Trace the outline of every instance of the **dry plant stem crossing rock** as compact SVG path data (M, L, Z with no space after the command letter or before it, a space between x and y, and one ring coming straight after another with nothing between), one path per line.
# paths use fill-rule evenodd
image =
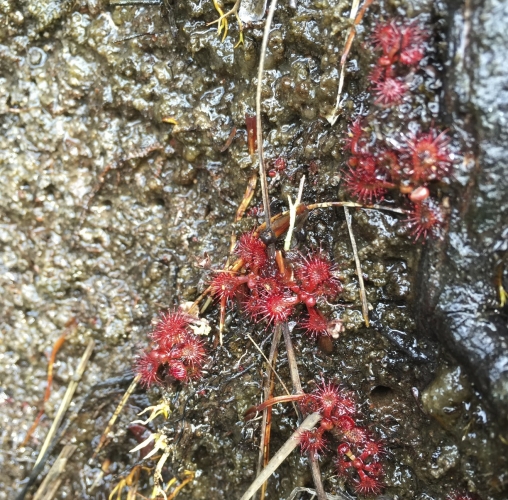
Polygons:
M293 389L293 391L297 394L303 393L301 382L291 337L287 323L282 323L282 330L285 343ZM322 480L319 463L313 453L308 452L308 455L311 467L311 471L316 489L318 500L327 500L322 482ZM301 420L301 415L299 415L299 416Z
M262 485L273 473L288 456L299 444L299 437L302 432L306 430L311 430L320 421L321 417L318 413L313 413L306 418L298 428L272 458L268 464L257 477L245 493L240 500L249 500ZM323 499L326 500L326 495Z
M260 55L260 60L258 70L258 79L256 91L256 101L257 141L259 168L266 225L266 230L271 233L271 224L270 203L268 193L268 188L266 176L266 170L263 150L263 136L261 116L261 94L265 59L269 36L274 14L277 4L277 0L272 0L270 5L265 23L263 38Z

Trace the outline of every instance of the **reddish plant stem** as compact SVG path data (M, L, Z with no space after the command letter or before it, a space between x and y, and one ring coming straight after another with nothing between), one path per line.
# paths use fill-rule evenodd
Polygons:
M64 343L69 331L77 326L77 322L75 316L66 323L64 331L54 344L48 363L48 370L47 383L40 411L36 417L34 422L28 431L23 441L20 446L24 447L37 427L41 419L45 412L44 405L50 398L53 378L53 370L56 359L56 355Z
M256 151L257 137L257 118L258 117L246 114L245 119L247 132L247 136L248 150L250 155L254 155Z
M226 151L231 145L236 135L237 129L234 125L224 145L220 150L221 153Z
M253 414L259 412L269 408L276 404L281 403L301 400L305 395L303 394L296 394L287 396L287 395L271 397L259 405L251 407L245 412L244 418L247 420L251 418Z
M272 408L268 407L263 410L263 416L261 426L261 432L260 441L261 445L258 462L257 475L259 475L269 461L269 446L271 430L271 422ZM282 333L280 326L279 325L275 327L269 358L269 364L267 368L267 375L265 379L263 395L263 400L268 400L272 396L274 388L274 370L278 352L278 347ZM267 482L264 482L261 489L260 500L263 500L265 496Z
M349 35L344 48L343 54L341 58L341 65L344 65L346 61L350 51L354 37L356 33L356 27L361 21L367 9L372 3L375 0L367 0L362 7L358 12L355 18L353 25L350 30Z

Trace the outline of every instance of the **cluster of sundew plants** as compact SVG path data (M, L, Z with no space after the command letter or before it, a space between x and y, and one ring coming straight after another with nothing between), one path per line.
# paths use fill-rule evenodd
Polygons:
M384 470L381 460L385 453L384 444L366 427L358 425L358 411L353 393L345 390L332 383L323 381L312 393L286 397L282 396L274 398L248 410L246 415L249 416L260 411L270 405L284 401L298 401L299 407L304 416L317 412L322 417L317 427L300 433L298 438L302 453L309 453L312 457L317 458L331 451L330 446L332 442L338 443L335 461L337 474L350 484L357 494L369 496L380 493L383 487L382 479Z
M290 225L290 214L285 212L271 218L268 210L267 221L256 229L239 237L234 252L237 259L234 263L212 273L207 289L188 312L177 310L161 314L159 321L150 335L152 343L136 360L137 379L147 388L155 384L165 386L173 382L187 383L204 377L202 369L208 360L204 342L194 333L201 327L196 312L201 299L209 294L221 307L220 330L222 334L226 307L240 307L243 314L269 327L279 326L292 319L311 337L337 337L341 329L340 321L330 320L320 307L321 302L334 302L342 292L336 266L324 251L318 250L285 253L275 249L274 242L287 231ZM389 190L397 191L407 196L412 209L398 211L408 214L414 239L424 238L435 232L443 218L430 194L430 186L450 176L453 162L446 133L435 129L414 132L402 137L396 147L368 133L361 119L356 119L350 128L347 146L349 152L348 171L344 178L348 191L363 204L381 202ZM372 431L358 424L358 413L352 393L328 381L322 381L316 390L308 394L302 391L290 396L272 397L248 412L248 416L283 401L295 401L301 415L316 414L319 418L319 426L300 432L298 440L302 450L313 462L325 454L335 453L336 472L361 496L377 495L383 491L383 459L385 447ZM426 33L416 22L406 23L395 20L377 25L370 40L374 51L380 55L370 76L374 106L385 109L400 103L409 90L408 80L425 56ZM305 205L298 202L291 207L293 219L306 211L333 206L363 206L355 203L335 202ZM469 493L454 492L447 495L447 500L473 499ZM168 410L163 403L153 408L149 421ZM163 439L159 439L155 448L165 450ZM260 236L267 229L271 236L263 240ZM333 453L332 441L336 447Z
M345 177L346 190L356 199L369 204L383 201L388 192L398 192L406 197L404 204L407 208L407 221L415 240L438 235L444 220L444 212L434 195L437 187L452 175L454 156L450 149L450 138L445 131L432 126L425 131L414 125L406 132L400 131L397 136L386 136L368 128L367 122L380 115L385 114L379 123L385 122L387 110L404 102L412 91L411 84L426 54L428 34L418 21L407 22L399 19L377 24L368 43L377 58L369 76L370 89L374 96L374 108L367 118L359 117L351 124L346 144L350 156Z
M242 266L241 272L218 271L210 284L210 291L222 304L242 302L245 313L257 322L261 321L268 325L278 325L292 318L301 318L299 324L310 337L331 336L336 330L336 323L328 319L318 308L319 300L334 300L341 290L335 267L322 251L314 252L304 257L300 255L289 263L279 250L271 265L266 244L254 233L246 233L239 238L235 252L239 258L236 264ZM359 495L371 495L380 493L382 489L383 466L381 461L384 451L382 443L365 427L358 425L358 413L353 394L331 383L323 381L319 387L310 394L274 398L249 411L248 415L261 411L272 404L288 401L298 401L300 411L304 416L313 413L320 414L319 427L301 433L299 440L302 452L308 454L314 459L330 451L328 444L333 440L339 439L335 460L337 473L347 481ZM154 384L163 385L171 381L186 382L199 379L202 375L201 368L206 359L203 343L196 337L191 328L196 318L177 309L163 314L150 335L153 345L137 358L136 369L143 385L149 387ZM296 313L299 304L306 310L304 314Z
M242 303L245 313L255 321L262 321L275 325L289 320L294 314L299 303L305 306L306 314L303 319L298 315L299 324L311 336L329 335L334 326L327 319L318 307L319 301L336 298L342 287L336 276L336 269L326 254L321 251L313 252L305 256L301 254L295 255L291 261L286 260L279 251L276 255L276 266L273 266L268 257L266 244L259 238L250 232L241 236L236 247L236 253L243 264L244 273L240 274L226 270L216 274L211 283L211 294L220 300L222 307L235 299Z

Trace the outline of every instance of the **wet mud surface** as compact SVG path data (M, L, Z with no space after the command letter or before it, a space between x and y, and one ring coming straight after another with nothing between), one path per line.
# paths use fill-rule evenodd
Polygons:
M141 437L127 429L140 411L165 396L173 413L147 426L153 431L162 430L175 445L163 479L182 478L185 470L196 471L195 479L180 492L178 499L228 499L240 497L255 476L259 442L259 421L243 422L243 411L260 401L265 362L244 334L249 333L268 353L271 333L264 325L254 325L233 308L228 313L224 347L209 345L211 356L204 379L190 386L136 391L121 414L110 441L97 460L90 461L95 445L132 378L133 357L147 344L147 334L159 311L196 298L211 275L199 265L208 256L218 269L228 253L231 232L250 230L259 223L255 214L231 224L255 165L248 153L245 114L253 114L257 68L263 22L245 28L245 46L234 49L239 34L234 19L224 42L208 24L218 16L211 1L174 2L165 6L112 6L103 1L25 2L0 1L0 205L1 209L0 422L1 449L0 499L12 499L21 491L64 393L89 339L97 344L70 410L76 416L61 442L77 444L56 498L103 499L141 460L140 452L129 453ZM477 160L463 161L445 194L451 200L450 239L416 246L398 215L369 209L351 212L373 321L370 329L363 325L355 266L343 209L313 210L299 233L298 251L322 247L338 264L343 290L338 303L329 306L331 316L342 319L346 330L331 346L318 344L296 329L292 333L304 389L312 390L323 376L354 390L361 411L360 422L372 428L388 446L384 498L441 500L454 488L477 492L482 499L501 500L507 497L506 437L502 432L506 401L506 311L501 311L491 277L506 254L502 241L506 212L503 116L490 111L503 96L499 52L482 51L480 37L492 36L492 48L504 34L495 26L504 11L501 1L472 6L469 18L461 5L432 2L382 2L372 7L362 24L348 64L346 111L332 128L325 119L335 102L349 2L304 0L293 10L282 4L275 16L262 92L265 151L269 164L282 155L288 168L269 180L273 212L286 209L288 193L294 200L301 175L306 175L305 203L347 199L341 182L348 117L369 103L366 89L372 54L365 48L368 33L378 18L417 16L432 29L429 65L438 69L414 91L410 119L450 127L457 145ZM286 498L296 486L312 486L307 460L295 451L269 482L267 498ZM46 415L28 443L21 444L39 409L46 384L48 356L70 320L76 321L56 359L52 394L45 406ZM478 82L491 81L489 90L468 81L453 59L468 20L473 18L475 35L465 49L471 68L481 68ZM296 427L296 416L290 404L275 406L271 448L275 451ZM452 322L463 323L451 304L483 321L482 349L474 350L476 323L462 335ZM331 454L320 461L326 491L342 491ZM141 471L138 492L149 498L155 462L146 461L152 471ZM282 347L276 367L283 380L290 380L285 352ZM386 122L408 119L408 109L400 108ZM207 314L216 334L219 312L215 306ZM444 254L450 256L440 271L435 267ZM43 471L42 478L60 450L59 445ZM111 461L107 472L100 473L105 459ZM234 126L238 131L225 151ZM252 203L259 208L259 192Z

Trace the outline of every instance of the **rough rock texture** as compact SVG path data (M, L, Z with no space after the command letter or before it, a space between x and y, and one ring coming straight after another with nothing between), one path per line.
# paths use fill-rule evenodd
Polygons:
M166 482L190 468L197 478L180 493L179 499L238 499L254 477L259 445L259 421L243 422L243 411L260 400L264 361L244 335L248 331L267 353L271 332L262 325L254 325L233 308L228 314L224 348L209 346L212 358L201 383L160 392L137 390L122 413L107 446L97 460L89 462L94 447L132 377L131 368L136 352L147 343L147 332L158 311L195 298L211 275L197 265L208 257L217 269L228 252L231 233L252 229L258 222L255 212L239 224L231 224L255 165L246 148L245 114L253 111L262 21L245 29L245 46L234 49L238 34L234 20L224 42L209 23L218 17L211 1L176 1L160 6L113 6L101 1L0 0L0 309L0 499L13 499L22 487L89 338L97 345L70 411L76 416L62 440L79 445L67 467L57 498L105 498L142 458L131 452L139 437L126 429L139 411L163 396L169 398L172 414L149 425L149 431L163 431L175 448L164 472ZM420 247L411 242L399 216L379 211L355 210L352 218L369 300L377 317L373 328L363 327L355 266L343 211L331 209L312 212L298 232L299 251L320 247L331 254L338 265L344 290L337 304L328 305L331 316L343 319L347 332L331 345L318 345L296 330L293 335L303 385L311 391L323 376L354 390L361 408L360 421L384 439L391 452L386 461L387 498L439 500L456 487L479 491L484 499L506 499L505 450L492 419L456 364L433 341L418 337L412 312ZM376 1L360 27L346 70L346 112L333 128L324 118L334 105L350 2L341 0L299 0L295 11L282 4L275 17L263 86L263 119L269 168L278 156L287 158L287 169L270 179L273 212L286 208L288 194L294 199L302 173L307 176L305 202L344 199L341 177L346 158L343 151L349 115L367 109L371 98L366 90L372 57L366 37L379 18L417 16L431 30L431 64L418 71L411 106L396 107L390 117L392 127L409 118L426 126L441 119L441 76L450 57L443 53L447 5L431 1ZM295 452L269 483L268 498L287 498L295 486L312 486L307 461ZM53 345L74 317L76 321L56 359L53 388L45 416L29 442L21 444L39 409L46 384L47 361ZM296 426L295 413L289 405L275 407L272 451L282 444ZM342 491L330 454L321 463L326 491ZM139 492L150 497L154 463L140 475ZM286 355L282 349L276 366L280 376L289 381ZM216 328L218 312L214 305L207 316ZM229 149L222 151L234 127L238 129ZM60 449L59 445L43 471L40 481ZM419 397L432 380L425 403ZM450 391L460 385L461 391L450 400ZM105 473L100 468L107 459L111 464ZM372 121L374 130L385 118Z
M508 247L508 179L506 166L508 159L506 116L508 108L508 93L506 87L508 69L502 61L508 41L506 26L508 19L508 7L505 2L490 1L486 2L471 2L465 12L457 5L451 6L455 13L451 26L447 96L447 107L455 127L472 136L471 151L458 171L458 194L451 202L451 215L446 239L434 242L422 261L419 280L418 325L423 334L436 333L455 357L468 368L473 382L486 396L494 410L506 425L508 417L508 309L501 307L498 287L506 276L505 266Z

